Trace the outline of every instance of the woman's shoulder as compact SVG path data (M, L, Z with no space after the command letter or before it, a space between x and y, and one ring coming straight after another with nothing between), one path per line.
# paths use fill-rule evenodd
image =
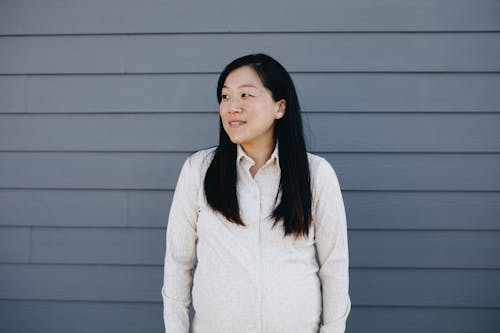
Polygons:
M307 153L309 166L311 173L311 174L316 173L319 171L318 169L330 164L327 159L319 155L308 152Z
M311 181L317 185L328 179L332 177L337 178L335 169L331 162L325 158L319 155L307 152L308 160L311 178Z
M187 158L186 163L189 163L192 168L197 169L201 169L208 168L212 160L215 153L215 151L217 147L209 147L211 148L202 149L194 152Z

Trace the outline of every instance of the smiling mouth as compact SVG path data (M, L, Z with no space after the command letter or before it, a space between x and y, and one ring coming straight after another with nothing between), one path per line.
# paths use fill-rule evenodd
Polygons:
M231 121L230 120L229 125L232 128L236 128L241 126L247 123L243 121Z

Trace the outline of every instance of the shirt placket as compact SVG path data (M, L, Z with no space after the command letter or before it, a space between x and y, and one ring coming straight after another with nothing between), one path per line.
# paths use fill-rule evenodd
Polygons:
M261 192L259 185L250 172L250 168L253 164L253 162L244 157L241 166L243 170L245 187L251 192L250 202L240 202L240 205L244 205L253 213L248 216L252 217L250 221L245 221L253 232L251 236L254 240L253 244L256 255L256 264L255 268L257 271L255 275L257 278L256 284L257 290L256 300L254 312L255 316L248 328L248 332L262 332L262 283L260 243L261 215Z
M256 275L258 279L257 284L257 303L256 309L257 319L255 323L249 327L251 332L264 332L262 317L263 286L262 283L263 276L262 267L262 245L262 223L264 222L267 213L263 212L263 200L271 200L268 198L263 198L264 191L263 187L268 186L275 186L276 179L273 179L273 174L269 172L269 167L273 160L268 160L256 173L253 178L249 170L253 163L244 164L244 168L246 176L246 180L250 186L252 193L252 201L251 208L255 213L252 223L255 223L255 245L255 249L257 256L256 268L257 270Z

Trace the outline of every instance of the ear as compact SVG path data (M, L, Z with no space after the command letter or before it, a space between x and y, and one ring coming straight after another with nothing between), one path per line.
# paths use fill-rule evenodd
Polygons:
M278 103L278 109L275 116L275 119L280 119L285 115L286 109L286 103L285 99L282 99L276 103Z

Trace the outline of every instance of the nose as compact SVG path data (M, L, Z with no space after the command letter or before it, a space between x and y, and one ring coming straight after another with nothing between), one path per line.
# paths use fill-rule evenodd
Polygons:
M241 102L239 98L234 98L231 100L230 107L230 111L233 112L240 112L241 110Z

